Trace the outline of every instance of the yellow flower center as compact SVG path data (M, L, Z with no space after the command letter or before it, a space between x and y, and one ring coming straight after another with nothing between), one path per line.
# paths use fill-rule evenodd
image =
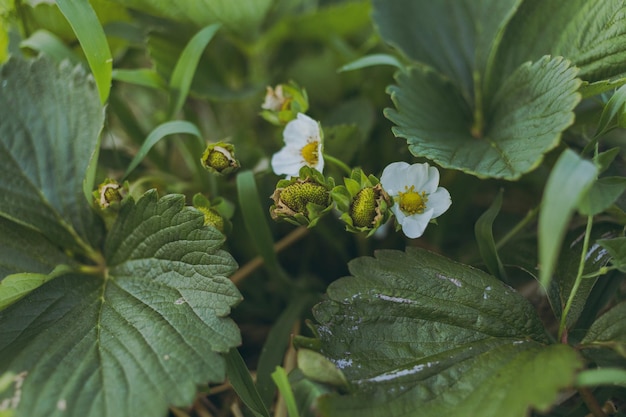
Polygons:
M413 186L409 187L405 186L405 192L399 192L398 194L397 200L400 206L400 208L405 214L409 215L418 214L422 214L426 207L426 203L428 199L424 191L420 193L415 191Z
M305 161L308 166L313 167L317 166L318 160L318 147L319 141L315 141L313 142L308 142L301 150L301 154Z

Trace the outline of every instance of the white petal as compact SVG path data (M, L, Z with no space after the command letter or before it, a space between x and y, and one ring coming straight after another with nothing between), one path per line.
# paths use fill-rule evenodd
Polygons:
M445 212L451 205L451 198L449 193L444 187L439 187L436 191L428 196L428 200L427 205L428 209L433 211L432 218L436 218Z
M296 146L300 148L304 147L307 143L316 141L321 143L321 139L319 125L315 120L301 113L298 113L297 118L289 122L286 126L283 132L283 137L284 141L287 146Z
M293 147L285 146L278 152L273 155L271 161L271 165L273 170L277 175L298 176L300 168L304 166L303 161L299 153L299 149Z
M398 223L402 224L406 216L406 214L400 209L399 204L395 203L391 208L392 213L393 213L396 218Z
M313 168L320 172L321 173L323 172L324 164L325 162L323 156L323 148L321 140L318 144L317 152L318 158L318 163Z
M401 224L403 233L410 238L417 238L421 236L424 232L429 222L432 217L432 210L429 210L421 214L418 214L406 217Z
M273 87L267 86L266 89L266 94L264 102L261 107L264 109L274 111L279 111L281 108L285 100L282 90L282 85L278 85L275 90L271 88Z
M412 165L406 170L405 175L405 183L410 186L414 186L414 191L419 192L423 191L423 185L427 182L428 178L428 164L426 163L422 164L418 163Z
M440 177L438 169L435 167L428 167L428 178L426 182L421 186L420 191L424 191L428 194L434 193L437 189L439 182Z
M384 190L391 196L397 196L399 191L403 191L407 185L405 178L406 178L406 171L410 165L405 162L394 162L385 167L381 176L380 181Z

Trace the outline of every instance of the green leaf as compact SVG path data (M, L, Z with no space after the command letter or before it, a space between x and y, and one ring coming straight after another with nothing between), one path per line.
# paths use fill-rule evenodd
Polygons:
M621 150L619 147L616 147L600 153L593 157L593 161L598 168L600 174L606 171L611 165Z
M345 72L352 71L373 66L387 65L395 67L399 69L403 69L403 65L395 56L387 54L372 54L360 58L345 65L338 69L338 72Z
M348 395L331 395L320 398L320 409L327 416L458 416L479 415L483 417L526 416L529 408L547 410L556 399L559 390L570 385L581 362L575 350L565 345L547 345L543 327L532 306L520 295L497 279L480 271L417 248L407 248L407 252L379 251L375 258L359 258L349 264L352 276L333 282L328 289L328 300L318 305L314 310L322 352L342 370L350 384Z
M32 49L32 50L46 54L59 62L67 58L72 64L78 64L80 61L75 53L60 39L52 33L44 29L40 29L35 32L26 39L20 42L20 47Z
M228 0L190 0L180 3L167 0L114 0L127 7L158 16L167 18L182 23L191 23L197 27L201 27L218 22L223 24L230 30L243 34L255 32L273 3L273 0L239 0L235 2Z
M615 306L605 313L594 322L581 342L584 345L590 345L593 347L605 347L613 349L622 356L626 358L626 320L623 319L626 317L626 301Z
M182 52L176 64L170 80L171 99L169 113L171 118L180 111L189 92L193 79L196 68L204 50L215 34L221 25L219 24L213 24L204 28L194 35Z
M386 0L375 0L373 17L384 40L403 51L409 58L424 63L451 80L469 104L473 102L475 91L482 89L481 80L488 68L490 57L498 44L506 24L520 4L522 0L446 0L442 1ZM533 60L540 58L536 55Z
M582 371L578 376L576 380L576 385L581 386L615 385L619 386L626 387L626 370L617 368L603 368L599 369L595 369Z
M604 80L591 83L584 81L581 86L579 90L583 98L588 98L610 91L614 90L626 84L626 78L620 78L613 80Z
M231 307L242 299L239 293L227 277L237 266L229 254L219 249L224 238L217 230L203 225L203 215L195 209L184 206L184 195L172 195L157 199L156 192L150 191L136 202L131 199L125 201L105 243L106 269L101 275L68 274L49 282L0 313L0 372L27 372L15 416L55 416L90 417L148 415L165 415L168 405L184 406L193 402L197 383L224 381L226 364L220 354L241 342L236 324L227 317Z
M94 76L99 93L101 102L106 103L111 88L112 58L105 34L97 15L88 0L57 0L57 5L70 24L80 43Z
M333 39L346 38L360 33L371 25L370 13L371 9L370 2L361 0L342 2L329 2L327 6L312 9L306 13L286 15L264 33L255 46L261 50L269 50L278 48L282 42L288 42L296 40L303 41L314 41L333 42Z
M130 70L118 69L114 69L112 75L113 80L124 82L156 89L161 89L165 90L167 86L165 82L154 70L148 69L136 69Z
M162 139L170 135L177 134L189 134L194 136L201 141L203 140L202 135L198 129L193 123L187 121L177 120L163 123L152 130L129 165L122 179L126 179L130 174L141 162L153 147Z
M230 382L240 398L253 413L257 417L270 417L269 413L255 386L246 364L236 348L232 348L226 356L228 378Z
M319 382L338 387L344 388L348 385L345 377L335 364L329 360L320 353L312 350L302 348L298 350L297 359L298 367L306 377L314 381Z
M488 210L484 212L476 222L475 227L476 240L482 257L490 273L502 280L506 275L503 265L498 255L493 235L493 223L501 208L503 195L502 189L496 197Z
M518 68L500 87L484 114L485 125L482 133L471 128L474 123L473 111L456 88L448 81L432 71L418 67L396 75L397 85L388 89L396 109L386 109L385 114L396 125L393 129L394 135L406 138L412 154L431 159L443 167L461 170L482 177L494 177L512 180L533 169L541 162L543 155L559 143L561 132L571 125L574 119L573 110L581 98L577 91L580 82L576 79L576 69L571 67L567 61L557 58L545 57L533 64L527 63Z
M597 179L591 188L587 192L579 203L578 209L582 215L596 215L606 210L614 204L626 189L626 177L606 177Z
M47 282L53 279L66 274L72 272L72 268L66 265L60 265L48 274L32 273L18 273L6 276L0 283L0 310L1 310L16 302Z
M603 247L608 251L611 256L611 262L613 266L614 266L622 272L626 272L626 237L617 237L619 238L607 239L601 239L596 242Z
M504 78L518 66L527 60L535 60L544 55L548 54L564 56L580 69L580 77L584 80L591 82L606 80L623 74L626 70L626 27L624 20L626 5L622 0L591 1L583 0L525 0L507 26L495 61L498 68L493 70Z
M614 92L604 108L594 136L595 140L617 126L623 127L625 126L620 126L620 119L622 118L625 111L626 101L626 86L622 86Z
M552 275L557 262L562 242L572 215L580 200L591 186L595 180L597 173L597 168L592 162L582 159L573 151L566 149L558 159L547 181L544 191L538 226L539 234L538 239L539 247L540 281L544 288L549 288Z
M11 108L11 117L0 118L0 187L3 197L0 201L0 215L38 231L52 241L68 249L89 254L101 239L101 229L99 221L93 213L83 191L83 182L90 162L97 149L104 116L93 81L80 66L73 68L66 62L59 65L44 57L29 61L23 60L16 57L9 60L0 70L0 108Z
M64 264L71 264L72 260L59 247L39 233L21 225L0 217L0 246L2 249L0 252L0 280L7 276L12 274L28 272L28 273L47 274L53 270L57 265ZM3 283L0 281L0 289Z
M236 180L238 196L245 226L249 236L257 251L262 258L271 275L281 286L290 285L290 281L283 270L278 261L274 248L274 243L267 219L267 217L261 205L254 175L252 171L243 171L238 174Z

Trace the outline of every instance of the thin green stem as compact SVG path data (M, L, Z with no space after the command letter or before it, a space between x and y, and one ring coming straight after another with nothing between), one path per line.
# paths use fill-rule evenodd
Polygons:
M593 223L593 216L588 216L582 250L577 275L566 304L562 312L558 335L558 339L562 341L563 334L566 329L566 322L568 314L572 306L575 297L583 278L583 274L585 263L585 259L589 246L591 231Z
M342 161L328 154L324 153L323 155L324 159L333 164L342 170L348 177L351 175L351 171L352 171L350 167Z
M602 267L597 271L592 273L586 274L581 277L584 279L593 278L604 275L618 268L612 266L610 267Z
M103 270L102 266L98 265L80 265L77 270L81 273L89 275L99 275L101 274Z
M535 219L539 212L540 206L537 206L528 212L526 216L517 224L504 236L497 242L496 247L498 250L502 247L511 239L516 235L532 221Z

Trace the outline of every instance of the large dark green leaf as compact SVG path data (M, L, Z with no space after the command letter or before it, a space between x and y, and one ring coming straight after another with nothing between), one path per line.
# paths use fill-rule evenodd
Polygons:
M320 398L322 411L328 416L458 416L479 415L483 417L526 416L529 408L546 410L556 398L559 390L571 384L581 363L575 351L567 345L548 345L543 327L532 306L511 288L486 273L419 249L408 248L406 253L394 251L379 251L376 258L360 258L350 263L351 277L341 279L328 286L328 299L314 309L322 352L342 370L350 383L349 394L328 396Z
M231 307L240 300L240 294L227 277L235 268L235 262L229 254L219 249L224 237L214 229L203 225L203 215L193 208L185 207L183 195L170 195L157 200L156 192L149 192L137 202L130 200L124 204L105 244L106 268L101 275L67 274L44 285L0 313L0 372L26 373L15 416L37 417L41 416L110 417L138 415L163 416L169 404L183 406L193 401L197 383L222 381L225 376L225 363L219 352L226 352L241 341L235 322L227 318ZM7 392L3 398L14 396L14 392Z
M580 100L576 66L581 68L581 78L593 82L620 75L626 70L626 27L623 23L626 6L619 0L600 2L558 0L546 1L445 0L434 2L423 0L379 0L374 2L375 10L374 17L383 39L399 48L410 58L424 65L398 77L398 85L389 89L396 108L385 114L395 123L394 134L407 139L410 151L416 156L428 158L445 167L456 169L482 177L495 177L513 180L536 167L541 161L543 155L558 144L561 134L574 120L573 110Z
M411 59L422 62L454 81L468 102L474 102L474 88L480 89L480 84L492 54L496 47L506 24L523 0L446 0L440 1L416 0L374 0L375 9L374 18L384 39L401 50Z
M494 77L494 88L497 88L497 78L503 79L525 61L538 59L545 54L561 55L573 62L580 70L580 78L592 82L607 79L623 74L626 70L626 4L621 0L590 1L586 0L525 0L505 30L495 62Z
M4 109L0 118L0 193L4 196L0 200L0 215L40 232L52 241L67 248L85 253L101 239L101 229L85 197L83 183L88 165L97 147L100 133L103 123L103 113L98 94L93 81L80 66L73 68L66 63L58 65L47 59L41 58L30 61L14 58L0 68L0 108Z
M514 180L537 166L545 153L557 146L562 131L572 124L574 119L573 110L581 98L577 92L580 82L576 77L576 69L563 59L545 57L533 64L528 63L518 68L502 85L484 115L484 125L481 131L473 131L475 122L472 109L453 85L435 72L419 67L397 74L398 85L388 88L396 109L387 109L385 115L397 125L393 129L394 135L406 138L412 154L432 159L443 167L457 169L482 177L496 177Z

